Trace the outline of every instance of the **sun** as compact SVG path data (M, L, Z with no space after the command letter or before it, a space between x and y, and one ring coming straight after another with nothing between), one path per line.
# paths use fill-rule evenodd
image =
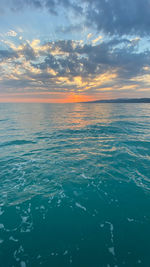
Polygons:
M72 93L66 98L66 102L71 103L84 102L93 100L91 96L78 94L74 93Z

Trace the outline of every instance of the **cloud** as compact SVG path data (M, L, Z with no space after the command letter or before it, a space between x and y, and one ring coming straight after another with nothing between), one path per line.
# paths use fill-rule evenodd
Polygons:
M11 30L6 33L7 36L16 37L17 35L17 33L13 30Z
M96 43L103 38L101 35L96 38L97 39L92 40L92 43L95 44Z
M18 54L14 51L10 49L11 50L0 50L0 62L10 59L9 60L11 59L18 58Z
M86 4L86 9L85 13L86 19L88 25L93 24L91 25L96 26L97 30L102 31L110 35L122 35L126 34L129 35L133 34L137 34L141 36L150 34L149 24L150 24L150 0L125 0L127 1L121 0L100 0L102 1L96 0L91 1L89 0L82 1Z
M69 0L9 0L7 8L14 12L18 12L28 8L36 9L38 10L45 9L50 13L54 15L58 15L59 9L61 7L68 10L68 9L72 9L75 13L80 13L81 15L82 10L82 6L76 2ZM6 4L4 0L1 0L1 10L6 9Z
M94 33L90 33L87 35L87 39L88 39L92 38L93 34Z
M25 57L26 60L35 60L36 58L36 54L34 50L29 43L25 43L25 44L20 45L18 49L17 48L18 54L19 54Z
M79 41L65 40L61 40L50 42L41 43L39 39L35 39L30 42L25 41L17 46L7 42L8 50L0 50L0 63L1 73L0 88L5 88L6 91L12 89L17 92L21 88L24 90L39 90L39 92L45 90L52 92L79 92L83 93L85 91L90 94L102 91L119 90L125 91L130 90L138 90L138 88L147 88L150 80L150 51L137 51L137 42L132 39L122 38L114 38L107 41L102 40L100 44L93 43L85 44Z
M110 0L82 0L84 1L75 0L77 1L69 0L9 0L7 7L5 1L1 0L1 9L8 8L16 12L29 8L39 10L43 9L54 15L59 15L62 8L66 15L68 14L68 10L75 12L77 18L80 20L81 16L82 16L84 22L86 23L87 27L91 27L95 28L98 32L102 32L111 36L116 35L122 36L123 35L138 35L140 36L149 35L150 31L150 1L148 0ZM73 28L78 30L78 27ZM68 31L67 27L65 31ZM74 26L72 24L72 29Z
M149 47L150 21L150 1L148 0L85 0L81 1L77 0L8 0L6 6L6 1L1 0L1 8L5 11L0 14L2 21L0 56L0 91L6 92L13 91L16 93L22 90L25 92L35 91L41 92L45 91L50 92L68 92L94 94L101 92L115 92L117 96L117 91L124 92L148 91L150 80L150 51ZM29 17L29 24L23 21ZM13 25L10 24L13 17ZM6 15L8 22L6 26Z
M78 33L83 31L85 26L84 25L80 23L81 24L72 24L65 26L62 27L62 26L57 27L56 32L59 33L67 34L70 33L75 33L79 32Z

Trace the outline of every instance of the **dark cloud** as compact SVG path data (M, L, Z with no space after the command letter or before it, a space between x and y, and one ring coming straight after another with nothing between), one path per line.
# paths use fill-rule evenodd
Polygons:
M29 60L27 61L31 60L35 60L36 59L36 55L33 48L27 43L26 44L22 44L21 48L18 52L18 54L20 54L24 56L26 60Z
M127 34L137 34L142 35L150 33L150 27L149 29L150 21L150 0L125 0L127 1L121 0L92 0L94 1L86 0L82 0L87 4L86 11L86 17L88 25L91 24L95 25L97 29L111 35L116 34L120 35Z
M32 47L27 43L26 44L22 44L19 50L16 49L16 51L12 49L8 50L0 50L0 60L1 62L5 60L12 60L16 59L20 57L20 55L24 56L24 57L27 61L34 60L36 59L36 55Z
M10 51L8 50L0 50L0 62L5 61L3 60L13 59L18 57L18 55L15 51L11 50Z
M87 77L90 75L97 75L104 72L108 70L116 69L120 77L123 77L127 79L133 77L142 73L144 66L150 66L150 52L148 51L138 53L131 41L127 39L114 39L107 42L103 42L97 45L88 44L82 45L78 42L74 42L70 40L66 41L59 41L46 43L51 49L52 53L55 49L60 52L56 55L50 54L49 49L45 53L45 58L43 62L39 64L33 64L33 66L42 70L46 70L47 68L51 68L55 70L58 74L58 76L70 76L74 77L79 75L83 77Z
M58 11L59 7L63 7L65 9L70 9L74 10L74 12L82 14L82 8L79 3L78 5L75 1L75 3L70 0L9 0L8 4L8 8L13 11L16 12L20 11L26 8L45 9L49 10L47 11L54 15L58 15ZM6 9L6 4L4 0L0 0L2 1L2 7L4 6Z
M83 1L75 0L77 1L69 0L8 0L8 7L14 11L23 10L24 8L47 9L51 13L56 15L59 14L60 8L63 7L67 14L69 8L77 14L82 15L87 26L91 27L92 25L96 29L110 35L134 35L134 34L142 36L145 35L149 35L150 31L150 0L91 0L81 0ZM2 1L1 8L6 7L6 4L4 0L0 0ZM66 27L66 31L68 31L70 26L68 26L68 30Z
M116 73L116 80L106 79L104 83L97 84L95 88L90 88L91 92L97 89L119 86L123 84L127 85L132 85L136 79L145 73L144 67L150 68L150 51L140 52L136 49L136 43L132 40L121 38L115 38L108 41L104 41L97 45L92 44L83 44L79 42L68 40L69 41L64 40L53 42L48 42L39 47L39 50L35 52L33 48L27 43L23 44L17 49L15 51L11 50L0 50L0 55L1 61L5 61L9 60L9 67L11 67L12 73L10 77L5 69L3 71L4 78L2 80L1 84L7 87L22 88L44 88L50 91L56 91L60 89L69 91L74 86L75 91L80 85L80 78L88 84L93 80L101 75ZM78 87L74 84L74 80L76 77L80 77ZM142 86L142 81L136 83ZM27 60L29 64L25 64ZM148 70L146 74L150 74Z

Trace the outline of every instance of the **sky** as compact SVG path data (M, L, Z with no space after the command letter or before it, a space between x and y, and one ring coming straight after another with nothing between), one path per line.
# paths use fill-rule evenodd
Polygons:
M32 102L61 103L87 101L101 99L128 98L150 97L150 0L58 0L0 0L0 102Z

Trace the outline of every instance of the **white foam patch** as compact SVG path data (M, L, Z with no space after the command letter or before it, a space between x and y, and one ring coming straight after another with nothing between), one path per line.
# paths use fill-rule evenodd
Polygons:
M46 210L45 209L45 208L42 204L40 207L40 209Z
M21 216L23 224L24 223L26 223L28 219L28 216Z
M110 247L111 248L108 248L109 251L114 257L115 255L114 247Z
M59 206L62 201L60 200L62 199L58 199L57 203Z
M18 250L19 253L24 252L24 249L21 244Z
M114 256L115 256L115 252L114 243L114 233L113 235L114 228L112 223L111 222L107 222L106 220L106 223L110 226L110 230L111 238L112 247L109 247L108 249L110 253Z
M12 235L11 237L10 235L9 240L16 242L18 242L18 239L15 239Z
M86 211L86 208L79 203L77 202L74 204L79 208L85 211Z
M18 262L22 259L19 258L20 254L22 254L23 251L24 253L24 249L21 244L19 248L17 249L19 250L15 250L13 255L15 260ZM21 261L20 264L21 267L26 267L26 265L24 261Z
M31 211L31 203L29 203L29 206L27 210L29 214Z
M56 252L53 252L52 251L51 256L57 256L60 255Z
M70 260L69 261L71 265L72 263L72 256L70 256Z
M31 232L31 229L29 228L25 229L21 229L21 231L19 232L23 233L27 233Z
M21 261L20 264L21 267L26 267L26 263L23 261Z
M95 179L87 176L83 173L81 176L85 179Z
M0 239L0 243L1 245L4 241L5 240Z
M0 208L0 217L4 212L4 210L3 212L1 206Z
M0 229L4 229L4 225L2 224L0 224Z
M135 220L131 218L127 218L127 219L129 222L133 222Z
M68 254L68 250L66 250L63 254L63 255L67 255Z
M112 223L110 222L105 222L110 225L111 239L112 244L114 241L113 242L114 237L113 232L114 228Z
M40 259L42 256L39 254L37 257L37 259Z

